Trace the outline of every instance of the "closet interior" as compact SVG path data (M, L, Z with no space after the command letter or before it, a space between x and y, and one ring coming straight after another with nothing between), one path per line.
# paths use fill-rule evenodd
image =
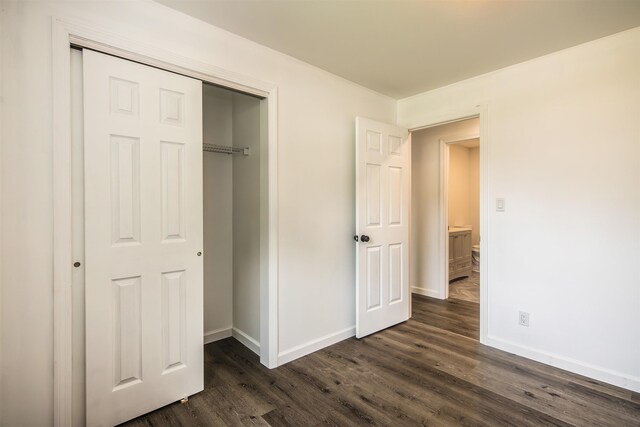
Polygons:
M261 145L261 99L253 96L208 84L203 84L203 167L204 269L204 344L232 336L256 353L260 353L260 274L261 269L260 244L260 184L261 158L264 154Z

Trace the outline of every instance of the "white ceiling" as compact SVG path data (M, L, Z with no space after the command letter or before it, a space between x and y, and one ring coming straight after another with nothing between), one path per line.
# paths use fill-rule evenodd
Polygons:
M238 0L156 0L161 3L229 31L297 58L391 97L401 98L442 86L640 25L640 0Z

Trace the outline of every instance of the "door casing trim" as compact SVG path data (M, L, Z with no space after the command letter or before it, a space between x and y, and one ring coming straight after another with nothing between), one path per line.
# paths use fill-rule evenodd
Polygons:
M399 123L400 126L406 126L411 132L473 118L479 118L480 124L480 229L480 334L480 343L488 345L489 329L489 297L490 287L488 271L490 226L489 213L488 170L490 150L489 127L489 105L485 103L466 107L464 106L449 110L445 113L427 114L418 117L407 123ZM448 264L447 266L448 256L446 252L448 245L446 209L442 204L446 201L444 193L443 171L444 153L440 150L440 180L439 187L440 191L439 200L440 205L439 232L439 252L444 257L440 265L440 292L441 298L447 298L448 288ZM452 143L455 141L441 141L441 144Z
M440 253L444 255L444 259L440 266L440 275L441 279L439 295L444 299L449 299L449 274L448 257L449 251L448 224L448 217L449 209L448 205L449 197L449 183L450 155L450 146L467 140L479 138L479 133L475 133L470 135L448 139L439 139L439 145L440 161L439 194L440 206L439 215L440 233L439 237L440 241Z

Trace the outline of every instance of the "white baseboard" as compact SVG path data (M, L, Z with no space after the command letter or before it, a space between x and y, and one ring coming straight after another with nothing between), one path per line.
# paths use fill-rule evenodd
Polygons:
M345 329L308 342L285 351L278 354L278 365L279 366L314 352L343 340L351 337L355 335L355 326L353 326Z
M260 356L260 343L256 340L244 332L234 327L232 330L232 336L241 343L255 353Z
M227 338L232 336L232 327L223 328L216 330L205 332L204 337L204 343L205 345L219 340Z
M613 385L634 391L640 393L640 377L635 377L596 366L573 359L525 346L504 339L488 336L484 340L486 345L530 359L555 367Z
M412 286L411 288L411 292L417 294L426 296L440 299L444 299L440 294L440 292L425 288Z

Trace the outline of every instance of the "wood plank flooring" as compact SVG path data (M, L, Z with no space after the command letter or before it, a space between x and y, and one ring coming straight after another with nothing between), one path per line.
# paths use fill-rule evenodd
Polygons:
M457 300L442 301L413 295L413 319L360 340L352 338L270 371L259 363L258 357L232 338L205 346L205 390L189 399L187 404L173 404L129 422L128 426L355 426L359 425L424 426L640 426L640 395L630 391L608 385L481 345L476 339L478 335L478 304Z

